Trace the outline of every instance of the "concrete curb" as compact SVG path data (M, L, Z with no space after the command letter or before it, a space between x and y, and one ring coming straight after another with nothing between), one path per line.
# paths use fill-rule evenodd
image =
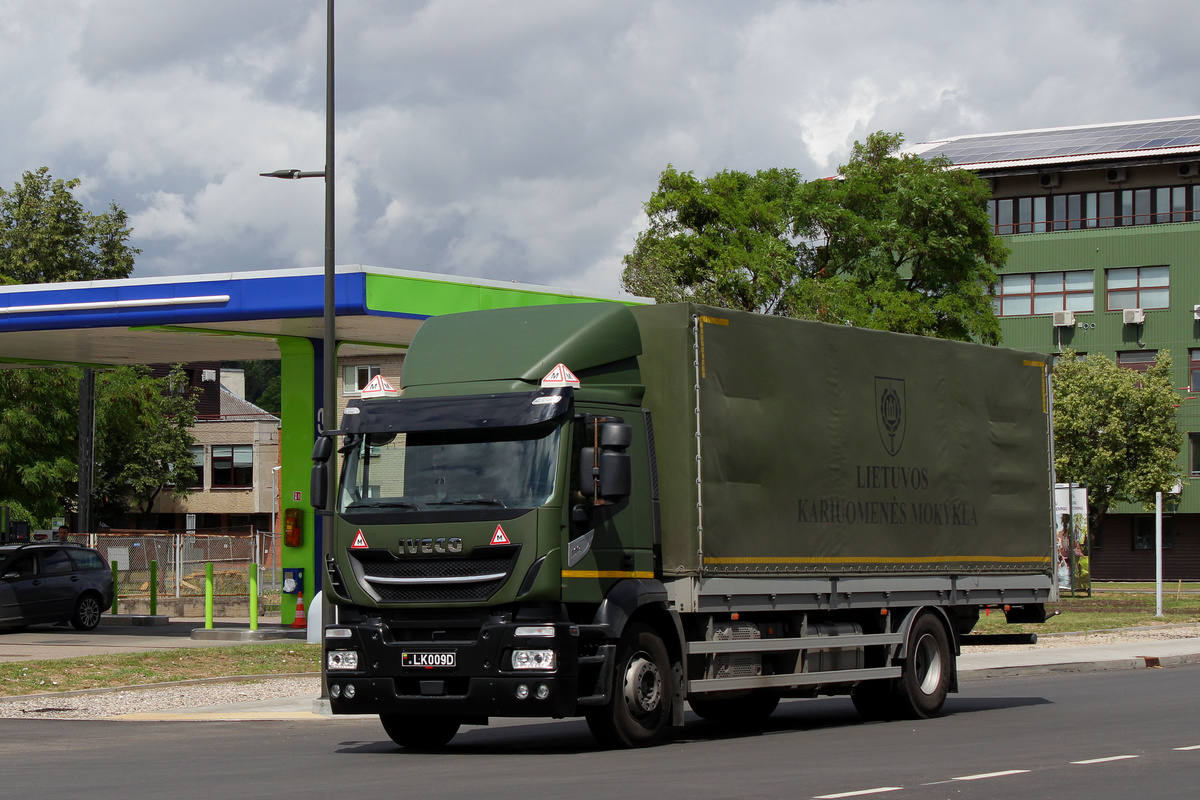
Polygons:
M221 641L244 642L284 640L303 640L307 638L307 632L303 629L292 629L270 628L256 630L225 628L198 628L191 631L191 639L201 641Z
M1167 668L1190 665L1200 664L1200 652L1195 653L1163 656L1138 656L1089 661L1072 661L1024 665L968 668L959 667L959 681L981 680L991 678L1035 676L1062 673L1079 673L1154 668Z

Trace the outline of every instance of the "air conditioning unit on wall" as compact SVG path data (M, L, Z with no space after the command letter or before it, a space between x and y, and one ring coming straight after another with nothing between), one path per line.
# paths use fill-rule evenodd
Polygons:
M1194 162L1179 164L1178 167L1178 173L1179 177L1193 178L1199 176L1200 176L1200 163Z
M1142 324L1145 320L1145 313L1143 309L1137 308L1128 308L1123 310L1123 320L1124 324Z
M1110 183L1122 183L1128 180L1128 170L1125 168L1111 168L1106 171L1106 180Z
M1039 176L1039 183L1042 188L1055 188L1060 186L1061 182L1061 173L1044 173Z
M1073 327L1075 324L1075 316L1073 311L1056 311L1052 312L1053 327Z

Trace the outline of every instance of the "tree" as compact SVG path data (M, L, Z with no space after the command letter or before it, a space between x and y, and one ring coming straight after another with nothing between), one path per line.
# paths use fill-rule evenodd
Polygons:
M1175 407L1178 401L1171 375L1171 360L1168 351L1159 351L1154 365L1141 374L1121 367L1102 355L1092 353L1083 359L1069 349L1060 357L1053 374L1055 469L1058 481L1086 484L1088 496L1089 529L1098 531L1101 520L1115 502L1154 504L1156 492L1170 490L1182 476L1176 461L1183 441L1176 426Z
M765 170L752 175L727 170L703 181L668 166L645 209L651 223L624 260L623 284L627 290L666 302L689 300L739 309L962 340L998 343L1001 334L990 303L997 270L1006 262L1008 251L991 229L986 207L990 194L985 183L971 172L953 169L946 159L927 160L899 152L902 136L879 132L856 144L838 179L803 182L794 170Z
M52 178L46 166L34 172L25 171L22 181L11 190L0 189L0 277L11 283L24 284L128 277L133 270L135 256L141 251L128 245L131 230L127 223L127 213L113 202L104 214L89 213L71 193L80 184L78 179L64 180Z
M94 483L98 519L109 520L120 516L131 505L142 515L149 514L155 500L165 487L175 497L187 497L195 477L190 447L193 441L189 430L196 420L196 398L179 366L161 380L150 378L144 367L123 367L104 373L97 382L96 423L96 463Z
M77 490L77 431L79 370L74 368L0 370L0 504L9 505L12 519L25 519L39 527L48 527L50 518L62 513Z
M629 291L664 302L691 301L735 309L776 313L796 275L798 248L795 239L794 207L802 182L796 171L780 169L760 171L753 175L727 170L702 181L669 165L660 177L658 188L645 206L650 228L639 235L634 250L624 258L623 286Z

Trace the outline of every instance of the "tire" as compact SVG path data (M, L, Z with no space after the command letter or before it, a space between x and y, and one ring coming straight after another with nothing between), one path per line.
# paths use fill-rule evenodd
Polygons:
M901 678L897 681L895 695L898 708L902 716L913 719L928 718L939 715L948 693L953 666L953 660L946 628L935 615L926 613L917 618L909 633L907 655Z
M102 610L98 596L93 593L89 592L81 595L76 601L75 606L70 622L76 630L87 631L95 629L100 621Z
M459 721L449 718L420 715L380 714L380 720L385 731L394 743L409 749L420 750L436 750L446 745L458 732L460 725Z
M609 703L604 707L589 709L586 716L589 729L602 745L618 748L630 748L650 746L659 742L671 722L673 697L670 660L664 642L653 629L645 625L636 623L627 627L618 644Z
M861 682L852 689L850 696L856 710L865 721L875 721L890 720L896 718L899 714L896 692L896 681L888 680L875 680Z
M760 723L768 718L777 708L780 698L778 694L762 691L731 698L713 698L695 697L688 700L693 712L705 720L734 725L746 725Z

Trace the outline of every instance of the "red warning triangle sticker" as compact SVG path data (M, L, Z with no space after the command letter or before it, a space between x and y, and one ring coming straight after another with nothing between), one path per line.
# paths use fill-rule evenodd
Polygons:
M542 379L541 386L545 388L566 387L570 387L579 388L581 384L577 376L568 369L565 364L559 363Z
M352 548L357 549L366 548L369 547L361 530L359 530L351 546Z
M490 543L492 545L497 545L510 544L510 541L500 525L498 525L494 533Z

